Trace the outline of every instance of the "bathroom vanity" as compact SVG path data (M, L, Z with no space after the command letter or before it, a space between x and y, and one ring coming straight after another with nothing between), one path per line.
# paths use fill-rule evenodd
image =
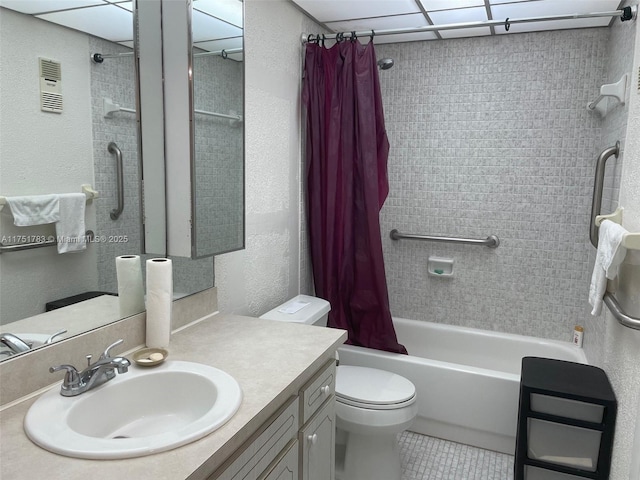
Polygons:
M84 479L88 478L185 479L195 480L214 479L287 479L324 480L333 478L335 424L334 420L335 350L346 338L346 333L340 330L270 321L232 315L216 314L204 318L172 335L168 360L180 360L210 365L225 371L238 380L243 392L243 400L239 410L225 425L202 439L166 452L136 458L117 460L84 460L57 455L35 445L25 436L22 419L38 395L11 404L0 411L0 477L16 479L47 478Z

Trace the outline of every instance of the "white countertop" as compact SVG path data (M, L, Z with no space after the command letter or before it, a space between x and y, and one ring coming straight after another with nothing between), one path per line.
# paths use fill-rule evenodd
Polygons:
M204 479L250 437L290 396L295 395L319 368L333 357L335 349L346 340L346 332L340 330L270 321L231 315L217 314L171 336L168 360L180 360L197 362L214 366L231 374L240 384L244 395L242 405L234 417L220 429L197 441L170 451L138 458L119 460L87 460L70 458L51 453L30 442L24 433L22 421L34 398L23 401L0 412L0 478L14 480L40 478L58 478L67 480L106 479Z

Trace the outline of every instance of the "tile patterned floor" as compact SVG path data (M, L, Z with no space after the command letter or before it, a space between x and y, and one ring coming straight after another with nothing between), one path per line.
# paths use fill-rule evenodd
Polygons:
M513 470L514 460L513 456L486 450L422 435L411 432L404 432L399 438L403 471L402 480L513 480Z

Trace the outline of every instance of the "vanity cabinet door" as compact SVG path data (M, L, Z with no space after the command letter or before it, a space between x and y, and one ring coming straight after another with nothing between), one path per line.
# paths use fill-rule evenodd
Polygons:
M263 472L267 471L277 457L290 446L291 442L295 443L299 425L299 403L297 395L259 429L260 430L239 449L236 454L213 474L209 476L207 480L257 480Z
M301 430L299 438L301 462L301 480L334 480L335 474L335 397L331 396L324 405Z
M262 476L258 480L299 480L299 450L297 441L296 440L278 461L275 466Z

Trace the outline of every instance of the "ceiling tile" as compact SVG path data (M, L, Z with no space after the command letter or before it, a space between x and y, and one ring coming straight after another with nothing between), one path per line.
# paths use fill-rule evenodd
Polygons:
M131 40L133 37L133 24L132 13L124 9L114 5L103 5L74 10L38 15L38 18L56 23L77 30L116 42Z
M333 22L343 20L357 19L369 17L374 17L412 13L419 13L420 11L414 0L324 0L320 1L316 0L295 0L296 5L297 4L317 20L321 22Z
M27 14L33 14L42 13L88 6L95 5L102 5L106 2L102 0L0 0L0 6L21 12Z
M193 12L192 19L193 41L197 42L216 39L242 36L242 29L198 11L194 10Z
M128 1L112 0L108 0L109 2L114 4L121 8L123 8L127 10L132 12L133 10L133 1Z
M193 3L193 9L203 12L230 23L239 27L243 27L243 3L239 0L195 0Z
M578 3L574 0L539 0L532 2L521 2L510 4L492 5L490 8L494 19L518 18L536 17L573 14L578 13L608 11L616 10L620 0L580 0ZM496 2L491 0L491 4Z
M422 32L424 33L402 34L397 34L380 36L376 36L374 40L375 44L382 44L393 43L408 42L426 40L434 40L438 38L435 33L431 32Z
M335 32L363 31L372 29L377 30L405 28L410 28L423 27L428 25L428 23L422 14L412 14L408 15L400 15L382 18L368 18L356 20L333 22L326 23L327 26Z
M451 9L479 6L484 6L484 0L458 0L454 1L448 0L419 0L422 5L426 11L429 11Z
M472 7L474 8L469 8L450 10L445 10L432 12L428 12L429 16L435 25L453 24L484 21L488 20L486 9L483 7Z

